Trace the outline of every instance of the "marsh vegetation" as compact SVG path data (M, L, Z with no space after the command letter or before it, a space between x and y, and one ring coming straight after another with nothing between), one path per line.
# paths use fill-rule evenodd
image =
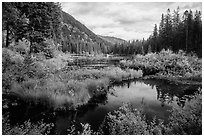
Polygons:
M202 56L200 51L201 41L200 29L202 25L200 12L196 11L194 19L190 16L193 12L185 12L185 17L183 21L173 22L172 26L166 22L171 20L169 12L169 9L166 16L162 15L161 27L158 35L154 30L153 36L146 40L127 42L112 44L102 39L96 35L70 15L62 11L59 3L36 2L26 3L22 2L16 3L4 2L2 6L3 7L2 72L2 134L12 135L37 134L59 134L106 135L118 135L122 134L129 135L135 134L150 135L195 134L202 135ZM183 32L194 32L195 35L187 35ZM179 16L175 10L174 19ZM176 38L172 45L172 38ZM114 38L116 42L121 40ZM179 31L183 33L178 34Z

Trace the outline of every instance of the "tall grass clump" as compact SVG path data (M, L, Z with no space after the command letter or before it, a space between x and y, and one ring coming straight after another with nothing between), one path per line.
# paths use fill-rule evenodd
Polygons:
M120 82L124 80L132 79L141 77L142 76L142 72L139 70L140 71L132 70L122 70L122 69L118 67L114 67L114 68L111 67L109 68L104 69L103 73L102 71L103 75L104 75L109 78L111 82Z
M91 97L85 87L84 83L72 80L67 83L63 83L62 81L54 79L40 80L35 79L31 79L27 81L20 84L18 83L14 83L11 90L11 93L17 96L26 101L33 101L34 103L38 103L44 105L48 105L48 107L54 107L55 109L59 108L68 107L77 107L75 106L86 104Z
M91 96L98 96L103 94L107 94L107 91L110 83L108 82L110 82L108 78L105 78L101 79L93 80L95 79L89 79L85 81L86 85L86 87Z

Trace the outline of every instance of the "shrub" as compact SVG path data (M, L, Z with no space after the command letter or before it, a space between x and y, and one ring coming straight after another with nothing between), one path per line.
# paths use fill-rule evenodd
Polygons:
M123 104L119 109L120 110L117 110L112 113L108 113L107 117L106 117L105 121L107 121L109 132L109 134L114 135L150 135L155 134L159 135L163 134L165 129L166 129L165 125L164 125L162 120L158 120L160 121L156 122L156 117L153 119L151 123L147 123L146 117L145 116L142 111L142 108L141 110L137 109L134 109L127 103ZM105 124L104 123L101 127L101 129L103 129Z
M87 124L80 123L82 128L82 130L78 131L76 130L75 125L73 125L69 128L68 129L68 133L69 131L68 135L96 135L100 133L96 132L95 133L92 129L91 131L91 127L90 124L86 123Z
M127 67L132 68L137 70L139 69L143 70L144 75L153 75L157 74L168 77L169 76L174 77L178 77L194 75L200 72L201 72L202 68L200 67L202 66L201 59L197 59L199 58L195 56L186 55L183 51L181 51L177 54L169 50L163 50L159 53L149 53L143 56L142 55L138 55L132 60L124 60L120 62L121 66L123 67Z
M56 47L53 41L48 39L46 41L42 41L42 42L38 44L39 43L33 43L32 48L32 52L34 53L38 53L43 52L46 58L51 58L55 57L55 53Z
M22 64L24 60L24 59L19 53L9 50L11 49L3 48L2 51L2 69L4 70L2 70L4 73L6 69L10 66L14 64Z
M96 79L98 80L89 79L85 81L86 85L86 87L88 91L91 96L98 96L104 94L106 94L108 89L109 83L109 79L105 78L101 79Z
M42 121L35 123L31 123L29 120L24 122L23 124L19 125L18 124L14 126L11 126L9 123L8 114L7 116L3 115L2 120L2 134L5 135L45 135L50 134L51 129L53 128L54 124L52 123L47 124Z
M200 89L200 93L196 93L196 95L192 97L193 98L189 101L187 101L186 100L185 105L183 108L179 106L174 106L172 110L171 111L170 121L169 126L171 130L170 129L170 134L179 134L196 135L200 135L202 132L202 96L201 91Z
M107 117L108 124L109 128L109 133L113 135L143 135L148 134L148 130L147 132L148 126L146 122L145 123L145 118L143 117L139 111L131 109L128 104L124 104L123 106L119 108L120 109L116 111L115 110L113 114L109 113Z

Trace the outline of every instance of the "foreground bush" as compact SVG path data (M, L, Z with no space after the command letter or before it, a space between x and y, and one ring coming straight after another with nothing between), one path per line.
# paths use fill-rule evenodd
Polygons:
M170 133L175 134L179 134L196 135L200 135L202 132L202 96L201 91L200 89L200 93L196 93L196 95L192 97L193 98L189 101L186 101L185 105L183 108L176 106L174 106L171 112L169 127L171 128Z
M11 126L8 119L8 114L7 116L3 116L2 119L2 134L5 135L45 135L50 134L51 129L53 128L54 124L50 123L51 124L47 124L42 121L41 121L37 123L32 123L29 121L25 121L23 124L19 125Z
M128 104L122 104L124 105L120 107L119 110L115 111L112 113L108 113L106 120L108 125L109 133L109 134L114 135L143 135L158 134L162 134L162 130L164 129L164 126L162 121L159 122L159 124L156 124L156 119L154 119L149 125L146 121L146 119L141 110L134 109Z

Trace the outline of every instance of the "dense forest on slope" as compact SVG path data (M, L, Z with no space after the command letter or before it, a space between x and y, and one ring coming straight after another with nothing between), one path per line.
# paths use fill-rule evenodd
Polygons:
M163 49L169 49L175 52L178 52L179 50L183 50L187 52L188 53L195 53L200 57L202 57L202 27L201 12L196 10L194 14L193 14L192 10L187 10L182 14L179 13L179 6L176 11L175 9L171 14L170 9L168 9L166 14L162 14L161 19L161 21L158 29L157 25L155 24L152 35L146 40L138 40L130 42L127 44L115 44L115 45L112 50L113 53L124 54L128 55L135 54L144 54L152 52L158 52L162 50Z
M3 47L8 47L13 41L17 42L24 39L28 40L30 43L30 51L35 52L39 52L39 50L45 49L46 44L42 43L47 39L52 39L58 47L56 47L64 52L77 53L81 53L81 54L86 52L91 54L98 53L106 53L111 43L107 42L100 38L86 27L67 13L63 12L59 3L48 3L44 2L40 3L31 3L33 2L23 3L19 2L17 3L3 3Z
M62 50L66 52L67 51L73 53L82 53L87 52L91 54L92 53L106 53L109 47L107 46L111 45L110 43L105 41L99 37L91 31L85 26L75 19L70 15L68 13L62 12L63 18L63 25L62 29L63 35L62 33L63 38L62 43Z
M113 44L116 44L125 43L128 42L123 39L114 37L107 36L103 36L99 35L97 36L101 38L104 40Z

